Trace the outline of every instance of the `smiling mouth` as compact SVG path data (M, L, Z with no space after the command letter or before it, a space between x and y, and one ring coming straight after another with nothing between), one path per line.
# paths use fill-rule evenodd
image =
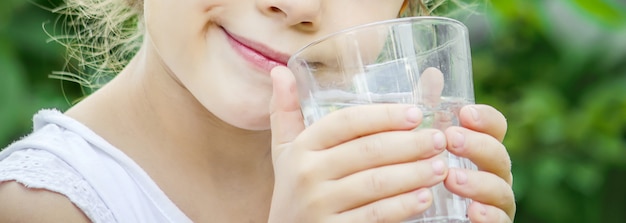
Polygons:
M226 35L230 44L233 48L237 52L246 60L255 66L268 74L274 67L279 66L286 66L289 58L289 55L274 50L269 47L262 44L230 33L222 27L222 29Z

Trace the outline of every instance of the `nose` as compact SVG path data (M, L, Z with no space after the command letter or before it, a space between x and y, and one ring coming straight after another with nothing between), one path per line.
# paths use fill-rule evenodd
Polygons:
M275 18L282 20L287 25L310 31L316 30L320 21L321 11L321 0L258 0L257 3L258 8L266 15Z

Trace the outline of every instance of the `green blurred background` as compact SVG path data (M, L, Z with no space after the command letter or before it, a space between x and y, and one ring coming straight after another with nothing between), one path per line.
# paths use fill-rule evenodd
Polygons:
M516 222L558 223L587 222L626 223L626 3L622 0L494 0L479 7L481 13L462 20L470 27L473 56L475 84L477 102L493 105L504 113L510 123L505 143L512 157L515 180L514 186L518 207ZM75 84L48 78L52 71L64 70L64 48L60 44L48 41L49 37L44 31L54 32L57 16L40 6L60 5L60 0L2 0L0 6L0 148L30 131L32 115L41 108L67 109L71 103L82 96L80 88Z

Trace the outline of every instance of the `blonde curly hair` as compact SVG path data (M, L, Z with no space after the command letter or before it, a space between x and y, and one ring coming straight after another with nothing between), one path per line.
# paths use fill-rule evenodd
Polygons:
M143 30L141 18L143 11L143 0L66 0L64 5L53 10L61 15L55 28L62 26L61 35L51 34L52 40L60 43L67 48L67 64L64 70L53 72L50 77L79 83L91 91L99 88L107 82L123 69L139 49L143 38ZM456 5L468 5L460 0L405 0L403 7L399 13L399 17L430 15L450 2L456 3Z
M54 34L50 34L52 40L65 46L67 51L66 66L62 71L54 71L50 77L78 83L90 91L96 90L106 83L124 68L141 46L143 38L143 30L141 18L143 7L143 0L66 0L65 4L52 11L61 15L54 26L62 30L54 30Z

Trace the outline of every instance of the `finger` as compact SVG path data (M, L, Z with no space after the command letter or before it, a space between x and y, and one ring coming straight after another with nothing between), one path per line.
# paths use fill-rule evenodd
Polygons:
M447 111L433 111L432 124L432 128L443 130L447 128L448 127L453 126L454 119L457 114L451 113Z
M468 209L468 217L472 223L513 223L513 216L509 216L502 210L490 205L480 204L482 203L473 201L470 205Z
M333 192L326 195L335 201L333 209L338 210L348 210L385 198L412 191L421 188L431 187L443 181L447 174L447 168L445 162L440 158L434 158L429 160L391 165L381 167L359 172L335 181L332 185L328 185L334 189L325 191Z
M272 134L272 142L273 154L274 158L282 147L277 145L285 144L292 141L296 138L298 134L304 130L303 118L301 113L296 91L295 79L289 69L285 67L277 67L272 70L271 75L273 83L273 93L270 105L270 119Z
M422 114L420 110L414 106L402 104L375 104L350 107L332 112L311 125L308 129L299 136L299 143L307 146L312 150L320 150L330 148L345 142L358 138L372 134L386 131L403 130L410 130L415 128L421 122Z
M332 149L323 151L320 159L323 163L321 164L322 172L327 173L326 179L338 179L356 172L376 167L388 165L415 161L429 158L444 151L446 144L445 135L441 131L433 129L422 129L417 131L397 131L380 133L362 137L342 144Z
M507 123L506 119L503 114L498 111L494 108L490 106L486 105L469 105L463 107L460 112L459 119L462 126L467 128L478 132L482 132L492 136L502 142L507 130Z
M410 217L424 212L432 203L432 194L429 189L422 189L410 192L391 197L381 200L344 212L332 216L329 222L335 222L339 223L350 222L374 223L385 222L400 222Z
M515 213L515 205L514 194L511 186L497 176L483 171L474 171L463 169L456 169L454 168L449 170L448 175L444 182L447 189L453 193L463 197L469 198L480 203L490 205L502 210L512 219Z
M495 174L503 179L512 186L511 163L511 159L503 144L491 136L483 133L477 132L461 127L451 127L445 130L446 137L448 140L447 144L448 151L458 156L467 158L470 160L481 170Z
M440 104L442 92L444 87L444 76L442 72L438 69L433 67L428 67L430 68L425 69L420 76L418 83L418 91L420 94L424 104L430 107L435 107Z

